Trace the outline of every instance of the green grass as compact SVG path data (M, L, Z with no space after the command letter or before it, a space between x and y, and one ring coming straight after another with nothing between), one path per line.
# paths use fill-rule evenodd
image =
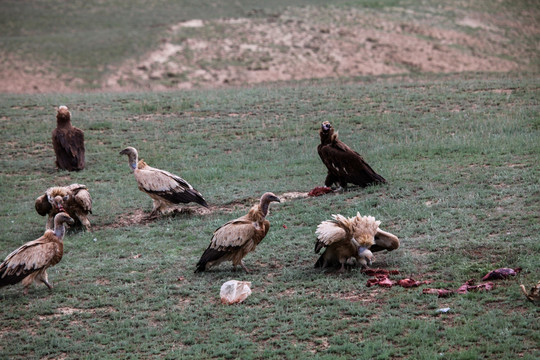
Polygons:
M14 248L41 235L46 221L33 210L33 201L49 186L78 182L88 185L94 200L93 232L69 232L66 237L64 259L48 273L55 287L51 293L43 286L35 286L23 297L20 285L1 289L0 358L107 358L340 359L477 359L539 358L539 309L519 293L519 282L530 286L540 278L539 235L540 188L539 83L538 78L469 74L465 76L426 76L402 83L399 77L370 78L345 84L328 80L292 85L229 90L171 92L143 94L0 95L0 228L0 256L4 257ZM203 274L192 273L215 228L244 212L264 192L308 191L324 181L325 169L316 152L319 123L331 120L342 138L388 180L388 185L354 190L343 194L292 200L271 206L271 231L257 250L244 259L253 273L233 272L229 263ZM499 267L523 267L519 278L496 282L494 291L464 294L442 299L422 294L421 288L366 288L367 277L358 271L337 275L312 269L317 257L313 252L315 226L335 213L351 216L358 211L380 219L382 228L399 236L403 246L391 253L377 255L375 266L402 271L400 276L433 281L432 287L458 288L466 279L479 279L490 270ZM115 222L151 208L151 199L138 190L124 158L117 153L127 145L135 146L149 164L181 175L197 188L210 204L225 208L206 215L177 215L150 223L111 227ZM78 173L56 172L50 138L57 104L66 104L72 111L74 124L86 131L87 169ZM224 306L219 303L220 284L232 278L252 281L253 293L242 305ZM451 307L449 314L437 314L437 308Z

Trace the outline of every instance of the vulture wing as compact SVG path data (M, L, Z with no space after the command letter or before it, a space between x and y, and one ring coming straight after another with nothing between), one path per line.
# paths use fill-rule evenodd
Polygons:
M85 211L92 214L92 200L89 192L88 191L86 186L81 184L73 184L66 187L72 192L75 202Z
M83 169L85 165L84 133L79 129L73 127L69 129L54 129L52 134L53 142L53 146L56 154L59 167L70 171Z
M196 190L186 181L180 177L166 171L147 166L142 169L138 169L134 172L140 189L150 194L154 194L159 196L170 202L177 204L182 203L196 202L203 206L208 207L206 202L200 193Z
M364 187L373 183L387 183L384 178L376 173L362 157L362 156L339 140L331 144L323 145L318 145L318 153L329 172L339 179Z
M207 263L212 262L219 261L229 257L237 252L245 250L246 253L253 250L260 240L264 238L269 229L269 224L266 220L264 228L259 227L258 224L251 221L245 216L229 222L217 229L214 233L210 244L201 257L197 265L196 272L205 271Z
M26 243L8 255L4 261L0 265L0 287L7 285L15 284L34 272L38 271L51 265L55 255L62 251L59 244L55 242L51 242L43 236L39 239Z
M323 248L342 241L350 240L351 234L347 219L341 215L333 215L334 220L324 221L318 225L316 232L317 237L317 241L315 247L315 253L319 253L319 251Z
M388 232L378 229L375 235L375 244L370 247L370 251L375 252L385 250L391 251L397 249L400 244L398 237Z
M35 208L39 215L44 216L48 214L52 209L52 205L48 202L47 195L45 194L36 199L35 204Z

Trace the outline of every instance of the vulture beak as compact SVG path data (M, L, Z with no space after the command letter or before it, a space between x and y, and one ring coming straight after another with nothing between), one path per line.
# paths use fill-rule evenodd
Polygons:
M331 124L327 121L326 121L321 124L321 126L322 130L326 132L327 131L331 128Z
M268 199L273 202L279 202L280 204L280 199L276 196L272 196Z

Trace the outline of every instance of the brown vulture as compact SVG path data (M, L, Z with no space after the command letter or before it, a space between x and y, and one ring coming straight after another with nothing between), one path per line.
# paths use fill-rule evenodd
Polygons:
M345 271L345 265L349 263L351 259L355 259L357 264L363 267L370 266L374 260L373 252L380 251L385 249L389 251L393 250L399 247L399 240L395 235L382 231L379 227L380 221L376 221L374 217L370 216L361 216L358 212L355 217L347 218L341 215L332 215L333 219L325 221L319 224L316 231L317 239L315 247L315 253L319 253L324 246L326 251L320 256L315 265L316 268L336 267L340 265L339 272Z
M176 204L194 202L208 208L208 205L200 193L196 190L186 181L180 177L169 172L148 166L143 160L138 161L138 153L136 149L132 147L127 147L119 153L122 155L127 155L131 171L133 172L137 182L139 190L149 195L153 200L153 209L149 217L156 216L159 212L164 213L166 209L172 207Z
M44 235L36 240L28 242L9 254L0 265L0 287L15 284L22 281L24 288L24 294L27 294L30 285L35 281L41 281L51 290L52 286L48 281L47 268L55 265L62 259L63 253L63 240L65 232L64 223L73 224L74 220L69 215L64 212L59 212L54 219L54 230L49 229L45 231Z
M238 264L247 272L249 272L242 259L249 253L255 250L256 246L261 242L268 232L271 224L266 219L268 212L270 202L280 202L280 199L272 193L268 192L261 197L259 204L254 205L246 215L226 223L214 231L210 244L201 257L196 266L195 272L201 272L206 270L225 261L232 261L235 270Z
M43 216L48 215L46 229L53 229L55 215L60 212L67 212L74 220L75 226L84 226L86 230L90 230L90 223L87 215L92 213L92 200L89 192L86 186L81 184L72 184L64 187L52 187L46 190L45 194L38 197L35 202L35 208L38 213Z
M328 121L324 121L319 132L321 141L317 148L319 156L329 171L325 180L325 185L329 187L336 182L341 188L346 189L348 183L352 183L364 187L372 184L381 183L386 183L386 180L375 172L365 161L362 156L338 139L338 135L332 126Z
M52 141L56 157L56 166L60 169L71 171L78 171L84 169L85 165L85 157L84 134L82 130L72 126L71 121L71 114L66 106L63 105L58 108L57 115L57 126L52 133Z

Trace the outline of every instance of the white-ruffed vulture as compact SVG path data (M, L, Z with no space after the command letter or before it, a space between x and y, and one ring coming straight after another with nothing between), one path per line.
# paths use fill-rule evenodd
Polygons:
M326 251L320 256L315 265L316 268L336 267L340 266L339 271L344 272L346 263L347 265L352 258L356 260L357 265L364 267L370 266L374 260L373 252L384 250L390 251L399 247L399 240L395 235L382 231L379 227L381 221L376 221L374 217L370 216L361 216L358 212L355 217L347 218L341 215L332 215L333 219L325 221L319 224L316 231L317 239L315 247L315 253L319 253L324 246Z
M149 217L156 216L159 212L164 213L166 209L172 207L176 204L194 202L208 208L208 205L200 193L196 190L186 181L180 177L169 172L148 166L143 160L138 161L138 153L136 149L132 147L127 147L119 153L128 156L130 169L134 173L139 189L149 195L153 200L153 209Z
M52 133L52 141L56 157L56 166L60 169L71 171L76 171L83 170L85 166L85 154L84 135L83 131L71 125L71 114L66 106L63 105L58 108L57 115L57 126Z
M41 281L51 290L52 286L48 281L47 268L55 265L62 259L63 253L63 240L65 232L64 223L73 224L74 220L69 215L64 212L59 212L54 219L54 230L49 229L45 231L44 235L36 240L28 242L9 254L0 265L0 287L9 285L13 285L22 281L24 288L24 295L28 292L29 286L35 281Z
M328 121L324 121L319 132L321 141L317 148L319 156L329 171L325 180L325 185L329 187L336 183L344 189L346 189L348 183L352 183L364 187L374 184L381 183L386 183L385 179L374 171L358 153L339 140L337 133Z
M261 197L260 202L252 207L246 215L228 222L214 231L210 244L201 257L196 266L195 272L202 272L225 261L232 261L234 269L238 264L247 272L249 272L248 268L244 265L243 258L249 253L255 250L256 246L261 242L268 232L271 224L265 219L268 214L269 204L272 202L280 202L280 199L272 193L268 192Z
M48 215L46 229L53 229L55 215L61 212L66 212L75 220L75 226L84 226L86 230L90 230L90 223L87 215L92 213L92 200L89 192L86 186L81 184L70 184L72 185L61 187L52 187L48 189L45 194L37 198L35 202L35 206L37 213L43 216Z

